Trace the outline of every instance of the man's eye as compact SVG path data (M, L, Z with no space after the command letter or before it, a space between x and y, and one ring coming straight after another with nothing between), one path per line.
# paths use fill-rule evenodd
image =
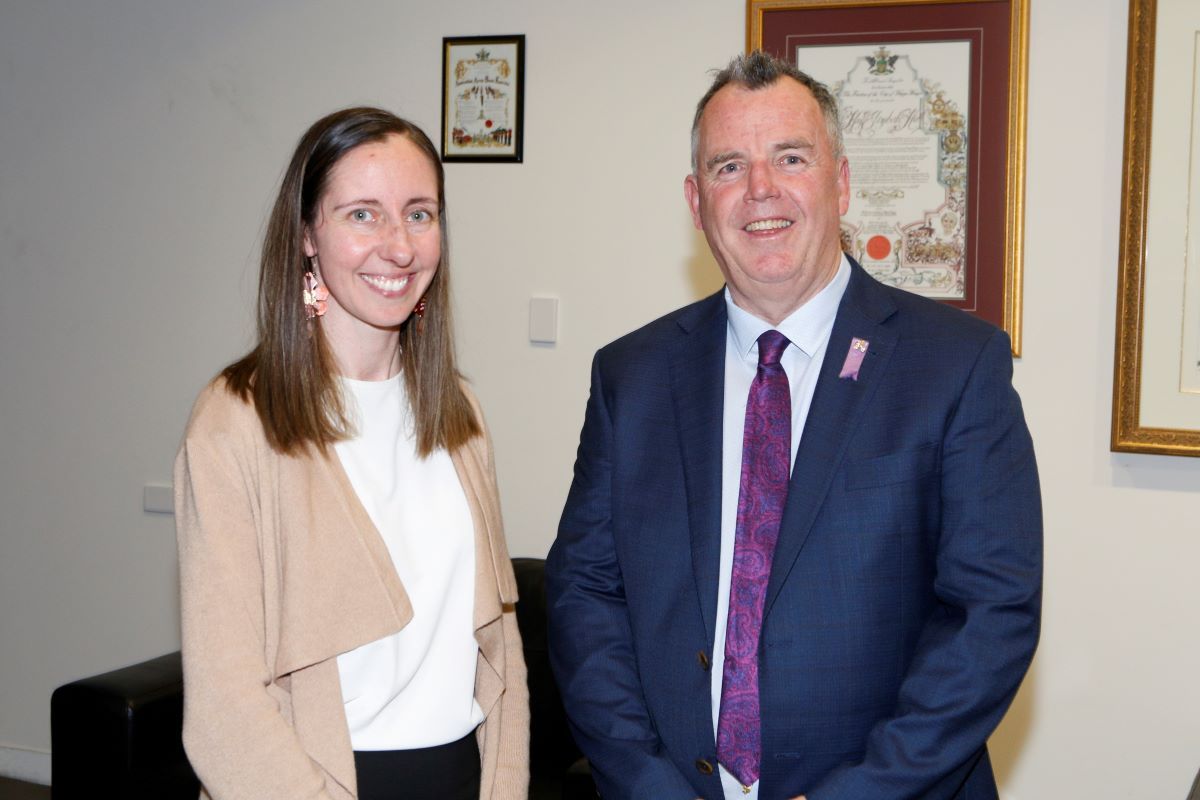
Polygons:
M783 157L782 162L787 165L800 165L805 163L803 158L797 155L787 155Z
M730 174L738 171L739 165L734 162L728 162L720 167L718 171L719 174Z

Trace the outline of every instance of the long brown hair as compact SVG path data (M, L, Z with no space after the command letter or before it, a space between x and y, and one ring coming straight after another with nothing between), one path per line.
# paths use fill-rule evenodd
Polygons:
M304 230L315 225L318 206L333 168L353 148L399 134L414 144L429 160L437 175L441 244L440 264L426 293L427 310L420 331L412 314L400 329L401 368L414 418L418 452L425 457L437 448L454 449L481 431L461 384L455 357L449 296L449 254L443 168L434 145L419 127L386 111L366 106L338 111L315 122L301 138L286 170L268 224L261 254L257 317L258 345L248 354L222 371L230 391L254 405L270 445L280 453L293 453L310 444L323 453L330 444L353 434L337 377L336 361L318 320L308 321L302 301L303 275L313 268L303 249Z

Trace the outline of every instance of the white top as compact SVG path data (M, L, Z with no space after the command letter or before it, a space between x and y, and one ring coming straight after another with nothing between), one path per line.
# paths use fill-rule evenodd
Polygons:
M726 350L722 452L721 538L718 595L711 676L712 717L715 736L719 718L725 643L734 547L746 409L749 390L758 368L758 337L773 326L735 305L727 288L725 294L728 319ZM794 465L795 457L838 308L850 276L849 264L844 255L833 279L821 291L775 327L791 341L781 356L781 364L787 374L791 396L791 446L790 465ZM720 766L720 774L726 800L758 800L758 782L745 794L736 778Z
M478 648L473 629L475 570L474 530L469 506L449 454L441 448L423 460L417 456L412 416L401 374L385 381L371 382L341 378L351 419L358 435L333 445L356 493L385 542L400 579L412 603L413 619L400 632L337 656L344 705L353 749L367 751L430 747L456 741L476 729L485 716L473 697Z

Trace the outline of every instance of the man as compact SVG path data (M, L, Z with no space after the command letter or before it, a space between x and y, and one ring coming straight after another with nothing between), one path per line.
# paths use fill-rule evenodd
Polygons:
M1010 345L1005 333L957 310L881 285L840 252L839 218L849 205L849 166L842 152L836 105L826 88L784 63L758 52L734 60L699 103L693 129L693 172L685 181L686 200L726 280L725 291L663 317L598 352L572 486L546 570L552 659L572 728L604 798L793 798L849 800L998 797L985 745L1027 670L1038 638L1041 576L1041 505L1032 446L1011 377Z

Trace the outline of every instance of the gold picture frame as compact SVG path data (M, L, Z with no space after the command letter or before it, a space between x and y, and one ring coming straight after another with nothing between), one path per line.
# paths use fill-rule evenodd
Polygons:
M1165 230L1151 215L1150 179L1156 154L1177 163L1180 154L1155 144L1153 111L1159 2L1155 0L1130 0L1123 172L1111 442L1112 451L1199 457L1200 453L1200 394L1195 395L1194 425L1149 425L1144 416L1146 394L1170 395L1172 390L1161 381L1144 381L1148 348L1171 351L1173 346L1146 331L1146 304L1148 294L1156 289L1164 271L1181 266L1173 259L1151 262L1147 253L1152 238L1171 233L1170 239L1186 243L1187 231ZM1182 364L1183 338L1179 338L1173 350L1178 364ZM1200 197L1192 196L1190 201L1200 203ZM1193 126L1192 137L1200 136Z
M981 46L988 41L987 55L972 56L972 77L988 100L981 105L980 141L969 181L978 181L973 252L977 253L974 282L963 301L947 301L1004 329L1010 336L1014 357L1021 355L1025 167L1029 0L747 0L747 50L764 49L792 61L788 46L792 39L810 39L820 45L825 37L849 43L880 41L926 42L948 38L954 30L970 30Z

